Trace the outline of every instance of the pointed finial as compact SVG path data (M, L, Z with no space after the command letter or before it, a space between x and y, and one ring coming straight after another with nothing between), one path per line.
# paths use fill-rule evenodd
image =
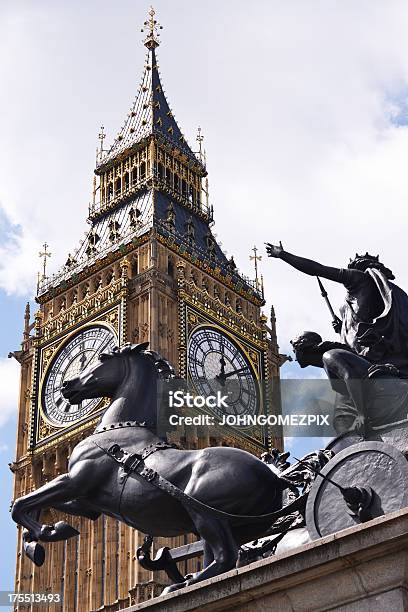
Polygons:
M260 288L260 284L258 274L258 261L262 261L262 257L261 255L257 255L258 251L258 249L255 244L252 250L254 253L254 255L249 257L250 261L254 261L255 275L255 284L258 291Z
M45 242L43 245L43 251L39 252L39 257L42 258L42 264L43 268L42 273L38 272L37 277L37 294L38 294L41 284L47 277L46 276L46 272L47 258L51 256L51 252L48 251L48 247L49 245Z
M204 139L204 137L202 134L201 128L199 125L198 130L198 132L196 138L197 143L198 141L199 149L198 153L201 163L203 160L203 154L202 143Z
M28 341L30 329L29 330L30 322L30 304L28 301L25 308L24 317L24 326L23 339L23 343Z
M149 49L155 49L160 44L158 39L160 35L159 36L158 30L163 28L162 27L155 18L155 11L153 7L150 7L148 20L145 21L141 30L141 32L146 32L147 35L144 41L144 45Z
M41 252L39 252L39 257L42 258L43 262L43 274L42 278L44 279L46 277L46 273L47 257L51 257L52 253L48 251L48 249L49 245L45 242L43 245L43 249L45 249Z
M104 143L104 138L105 140L106 136L104 125L101 125L99 134L98 135L98 139L100 140L99 159L101 160L103 156L104 151L103 147Z

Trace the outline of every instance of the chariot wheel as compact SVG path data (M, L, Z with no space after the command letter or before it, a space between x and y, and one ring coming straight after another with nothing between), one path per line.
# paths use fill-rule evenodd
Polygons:
M336 454L321 470L321 474L330 478L331 482L317 475L309 494L306 509L306 524L311 539L315 540L361 523L408 506L408 462L404 455L394 447L383 442L367 441L348 446ZM360 515L352 510L346 501L342 491L333 482L345 489L356 487L355 491L363 491L366 504L366 511Z

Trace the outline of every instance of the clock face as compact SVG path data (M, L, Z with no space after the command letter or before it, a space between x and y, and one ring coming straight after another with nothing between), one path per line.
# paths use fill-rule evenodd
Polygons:
M188 346L188 371L197 392L205 397L216 394L218 390L228 394L228 408L213 408L219 417L224 414L241 415L253 415L258 413L259 400L258 385L253 373L253 369L241 348L228 336L216 328L208 326L199 329L191 335Z
M42 403L45 414L50 422L59 426L70 424L82 418L92 411L102 398L87 399L76 405L70 405L61 392L62 384L67 380L74 378L96 361L101 353L110 351L118 343L115 334L109 329L100 325L96 325L84 329L71 338L58 352L47 373L43 384Z

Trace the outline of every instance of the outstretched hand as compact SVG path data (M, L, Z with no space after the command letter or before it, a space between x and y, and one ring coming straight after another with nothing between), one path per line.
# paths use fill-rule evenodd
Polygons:
M273 245L269 243L265 243L266 245L266 250L269 257L278 258L280 257L282 252L283 252L283 248L281 244L278 246Z

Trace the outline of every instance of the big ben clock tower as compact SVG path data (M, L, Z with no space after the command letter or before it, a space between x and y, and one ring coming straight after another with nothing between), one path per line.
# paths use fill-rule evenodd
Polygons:
M265 302L259 285L239 273L232 258L228 261L212 233L213 212L208 203L207 173L203 156L192 151L179 128L163 92L156 53L159 28L152 8L144 27L147 52L142 80L130 112L112 145L105 150L103 128L95 173L93 200L89 210L90 229L79 247L68 255L64 267L54 276L41 279L36 300L39 305L32 324L27 309L22 350L13 354L22 363L16 462L11 466L15 474L14 499L25 494L65 471L72 448L92 431L106 404L104 398L88 400L71 407L60 393L62 383L90 365L100 353L125 342L146 342L171 362L180 376L189 379L201 395L211 392L207 382L221 373L237 380L239 391L236 401L237 413L242 405L252 412L269 410L267 397L260 398L258 381L279 381L279 356L273 319L269 327L261 309ZM93 522L86 518L70 517L68 521L80 531L80 537L47 545L46 563L36 568L22 553L22 533L19 527L16 572L16 592L46 591L63 593L64 604L49 609L82 612L86 610L115 611L159 593L163 585L155 583L150 573L138 566L135 555L144 535L106 516ZM240 446L256 454L281 443L263 428L239 431L232 428L225 433L222 443ZM173 432L179 443L197 447L220 443L206 434L203 438L194 430ZM173 538L171 546L184 544L184 538ZM53 523L59 513L51 511Z

